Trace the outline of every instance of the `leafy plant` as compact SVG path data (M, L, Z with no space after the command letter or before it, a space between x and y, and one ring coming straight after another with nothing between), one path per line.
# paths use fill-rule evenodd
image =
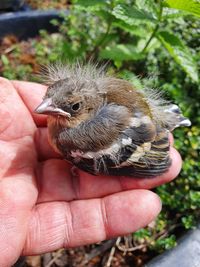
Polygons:
M64 16L64 22L60 26L60 30L64 38L63 43L63 54L67 59L84 58L88 58L112 60L117 68L123 68L124 63L127 67L127 62L132 61L136 62L141 61L150 53L156 50L161 50L166 49L166 59L170 55L174 60L187 74L194 82L198 82L199 78L197 68L197 62L192 50L186 44L174 31L170 26L175 19L180 21L188 18L188 14L200 15L199 7L200 3L193 1L160 1L156 2L152 0L148 1L144 0L130 1L129 0L123 1L116 0L104 1L90 1L74 0L68 16ZM173 8L181 10L176 12Z

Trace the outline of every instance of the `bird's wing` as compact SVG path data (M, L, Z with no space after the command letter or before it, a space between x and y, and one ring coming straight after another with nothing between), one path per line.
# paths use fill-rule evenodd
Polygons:
M122 143L126 144L126 140L132 137L132 143L121 147L120 156L120 162L119 166L110 169L108 173L115 175L129 175L139 177L146 177L157 176L164 172L168 169L171 164L171 160L169 156L169 133L166 129L162 129L158 125L155 130L156 135L154 137L150 130L147 126L142 125L135 129L135 127L131 127L123 133L122 138Z
M121 175L140 177L150 177L157 176L166 171L169 167L171 163L169 156L169 144L168 131L155 124L148 116L142 116L138 117L134 117L131 121L130 125L122 132L117 140L108 148L94 153L91 152L84 154L82 160L76 165L94 174L101 174L103 173L112 175L123 176Z

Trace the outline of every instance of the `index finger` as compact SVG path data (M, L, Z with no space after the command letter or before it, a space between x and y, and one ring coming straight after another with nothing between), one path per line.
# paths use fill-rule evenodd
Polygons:
M35 123L38 127L42 127L46 126L46 124L47 116L43 115L39 115L35 113L34 112L34 111L39 104L41 103L42 99L45 94L47 87L44 85L38 84L38 83L19 81L12 81L12 83L15 88L25 104L29 110L32 116Z
M172 160L172 164L168 171L162 175L152 178L143 178L107 176L106 175L96 176L87 173L78 169L71 169L72 166L64 160L57 159L53 159L42 162L39 166L38 173L38 180L40 191L38 199L38 203L48 202L53 201L68 201L84 199L89 199L94 198L101 197L122 191L125 191L133 189L150 189L171 181L177 176L180 171L181 167L181 159L179 153L173 148L171 148L170 155Z

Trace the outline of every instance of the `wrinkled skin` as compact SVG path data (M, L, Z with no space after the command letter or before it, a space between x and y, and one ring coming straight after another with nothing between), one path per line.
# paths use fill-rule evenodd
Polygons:
M17 260L20 255L30 255L43 253L65 247L73 247L85 244L93 243L113 237L130 233L150 223L160 211L161 204L158 196L149 189L170 181L177 176L181 167L181 160L177 151L171 147L171 155L173 163L168 173L154 179L136 179L124 177L93 176L75 169L73 178L70 164L60 159L58 155L52 150L47 141L46 117L34 114L33 111L41 101L46 89L43 85L31 83L14 81L14 83L0 77L0 180L0 242L1 252L0 263L1 267L11 266Z

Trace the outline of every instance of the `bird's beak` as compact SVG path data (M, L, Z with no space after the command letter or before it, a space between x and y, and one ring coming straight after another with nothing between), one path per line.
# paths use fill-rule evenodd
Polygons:
M45 99L44 99L40 105L36 108L34 112L40 114L50 115L55 116L63 116L69 118L71 117L71 114L59 108L55 107L52 103L52 102L51 98L47 98Z

